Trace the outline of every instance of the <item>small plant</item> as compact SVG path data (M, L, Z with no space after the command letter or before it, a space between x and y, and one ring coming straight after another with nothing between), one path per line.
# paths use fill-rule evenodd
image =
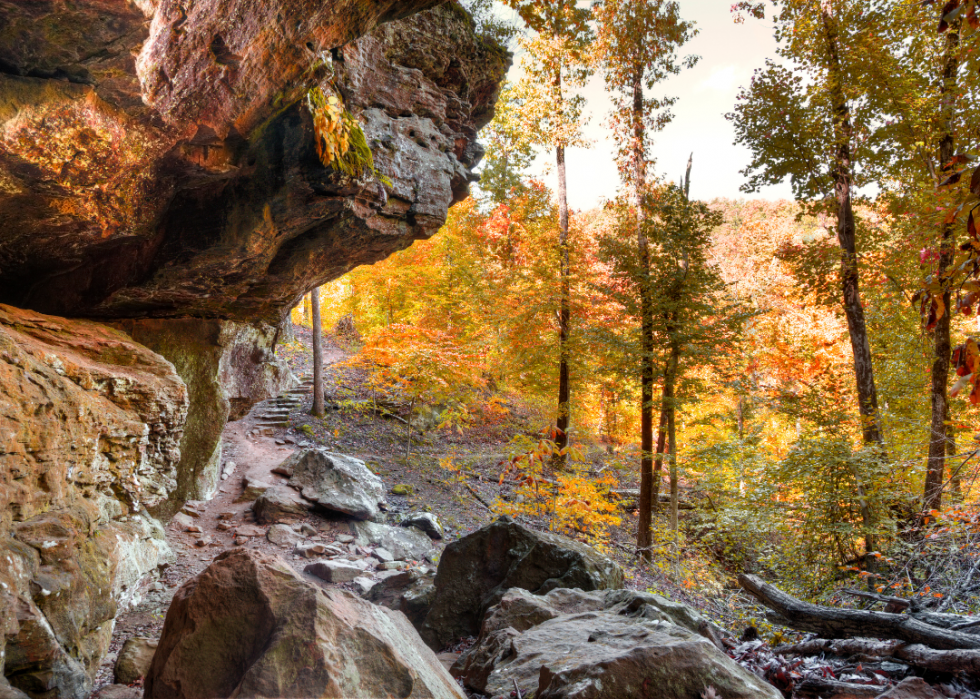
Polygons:
M307 105L313 117L318 157L323 164L349 177L359 179L367 173L389 187L392 182L376 170L372 152L357 118L347 111L340 96L332 92L328 96L320 86L316 86L307 91Z
M618 505L610 496L610 490L618 484L611 474L592 476L575 472L575 462L581 461L581 454L571 446L559 449L555 441L559 431L553 428L543 430L535 444L529 446L527 438L517 437L511 443L520 451L503 463L504 469L500 476L500 484L509 478L518 484L517 494L521 500L514 503L498 503L496 509L502 514L548 518L549 529L571 536L582 536L601 549L608 538L608 528L621 524L621 519L616 513ZM569 472L547 473L547 467L557 453L570 456Z

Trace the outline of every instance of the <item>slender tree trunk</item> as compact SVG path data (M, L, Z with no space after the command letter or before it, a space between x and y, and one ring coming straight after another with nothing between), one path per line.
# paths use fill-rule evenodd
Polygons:
M312 326L314 375L313 380L313 404L311 414L317 417L323 417L324 411L323 372L322 349L322 334L319 291L319 287L310 292Z
M642 69L634 73L632 117L633 121L633 202L637 232L637 247L640 277L641 327L641 426L640 495L638 505L638 524L637 547L646 560L650 559L652 515L659 496L659 483L664 425L660 425L656 464L657 480L654 484L654 460L653 429L655 364L654 351L654 332L652 291L649 278L649 255L648 242L645 231L645 219L643 203L646 164L644 145ZM661 423L667 417L662 413Z
M562 145L555 148L558 174L559 224L560 284L559 320L559 373L558 404L556 424L558 431L556 443L559 450L564 449L569 444L568 431L570 419L569 409L570 393L569 384L568 347L570 324L570 278L568 229L569 225L566 182L565 149ZM565 468L568 456L560 453L555 457L559 468Z
M280 324L279 342L286 344L295 342L295 335L291 308L285 312L283 319Z
M945 458L949 447L948 436L951 432L948 425L949 413L948 380L950 369L951 343L950 335L951 295L948 281L949 269L952 265L955 252L953 223L943 223L940 232L940 246L937 276L943 288L942 301L945 308L934 329L934 358L931 375L931 419L928 464L924 489L924 510L939 509L942 503L942 488L945 477ZM942 133L939 143L940 168L944 167L954 155L953 106L957 85L959 35L958 26L948 29L940 99L943 109Z
M829 10L825 6L822 16L831 62L831 98L834 115L834 129L837 142L834 167L835 195L837 202L837 232L841 253L841 278L843 302L852 348L861 422L863 442L882 451L884 440L880 420L872 360L863 307L860 297L858 261L856 250L856 228L852 203L852 164L850 146L853 134L849 106L843 92L844 73L840 63L838 39ZM873 520L860 474L855 471L858 501L863 520L866 553L874 552ZM866 557L866 566L873 569L874 559Z
M829 11L824 9L823 20L831 59L832 103L837 150L834 166L835 194L837 202L837 232L841 253L841 279L844 309L847 320L853 356L864 444L882 446L883 440L872 361L863 308L860 297L858 267L855 239L856 231L852 203L852 166L850 148L852 133L849 106L843 93L842 82L845 78L840 62L837 36Z
M311 296L307 295L304 299L303 306L303 321L308 324L312 327L312 303Z
M662 398L661 405L656 450L656 454L652 476L651 503L651 513L655 515L659 508L660 488L662 477L663 458L667 448L667 408L666 403Z
M676 433L675 424L675 386L679 356L679 349L676 345L671 348L671 355L664 385L664 400L667 411L667 427L670 450L669 472L670 478L670 529L675 532L678 528L679 483L678 478Z

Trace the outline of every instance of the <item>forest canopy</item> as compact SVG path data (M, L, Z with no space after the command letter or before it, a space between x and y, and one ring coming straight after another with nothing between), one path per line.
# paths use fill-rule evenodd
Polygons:
M679 182L659 176L651 151L676 102L662 84L699 62L684 47L700 31L672 0L577 2L570 0L474 0L468 4L482 30L515 48L519 67L500 95L494 119L479 135L486 148L481 180L437 235L372 266L359 268L320 289L324 328L343 327L357 365L373 375L379 390L402 394L416 412L436 409L442 430L511 422L523 435L500 465L500 479L522 484L521 498L495 504L502 511L547 521L548 526L602 545L613 530L629 532L632 554L660 567L673 584L726 585L736 572L758 572L811 599L858 577L879 591L910 597L936 594L940 608L977 605L976 590L961 587L963 572L977 569L972 553L958 548L977 528L980 346L972 335L980 305L980 243L974 211L980 192L976 3L849 0L780 0L733 4L731 22L771 22L779 59L760 66L725 111L738 143L751 153L740 188L750 194L769 184L789 182L793 200L691 199L691 183L710 162L694 151ZM614 109L602 117L615 143L621 194L596 208L582 208L568 198L565 149L586 145L581 128L589 113L583 89L590 79L601 79ZM529 174L536 157L558 172L555 191ZM624 518L616 505L628 490L637 507Z

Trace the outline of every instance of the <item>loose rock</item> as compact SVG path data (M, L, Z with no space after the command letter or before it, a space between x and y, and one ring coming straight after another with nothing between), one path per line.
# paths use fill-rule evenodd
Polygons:
M426 512L410 514L401 520L400 526L405 527L414 527L420 530L431 538L437 540L443 539L444 535L444 530L438 519L434 514Z
M124 644L121 649L114 668L114 679L117 684L126 685L132 684L144 678L149 668L158 645L158 640L142 637L130 637Z
M293 489L282 486L273 486L265 491L255 500L252 509L257 522L269 524L278 522L297 521L306 516L308 512L308 504Z
M420 629L431 606L435 593L434 574L417 570L403 571L388 571L378 574L379 581L366 596L369 601L404 613L415 628Z
M295 547L303 539L297 532L287 525L283 524L275 524L270 527L266 537L269 541L277 545L287 548Z
M655 687L657 699L690 699L712 686L725 699L779 699L782 695L774 688L739 666L705 637L672 621L676 619L697 628L702 619L696 612L656 596L624 590L584 593L579 590L558 589L539 598L524 590L513 589L489 611L476 644L453 665L453 672L461 677L468 688L492 695L511 692L515 682L522 691L541 699L643 699L651 695L649 688ZM561 613L582 608L590 611Z
M362 569L353 565L337 561L327 560L329 561L319 561L309 564L304 568L304 572L319 578L327 582L336 583L348 582L352 581L363 573Z
M293 473L289 482L301 491L303 497L327 509L343 513L362 520L374 519L378 514L384 493L382 481L367 469L363 461L347 456L318 449L308 449L296 453L284 462L284 467L291 468Z

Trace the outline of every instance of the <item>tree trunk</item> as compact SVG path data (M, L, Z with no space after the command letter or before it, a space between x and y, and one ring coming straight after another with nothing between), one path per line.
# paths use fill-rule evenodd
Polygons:
M675 385L679 356L679 348L674 346L671 351L668 372L665 377L664 392L665 405L667 409L667 428L670 445L670 459L669 464L670 472L670 529L676 532L678 528L678 510L679 490L677 456L677 447L675 423Z
M668 449L667 440L667 413L666 404L662 399L659 423L655 460L652 477L651 500L651 515L656 514L660 500L660 487L662 479L662 468L664 455Z
M278 341L284 344L287 344L295 342L295 336L294 327L292 319L291 309L287 310L279 326L279 334Z
M303 306L303 322L307 324L312 328L312 303L311 296L307 295L304 299Z
M323 417L324 411L323 370L322 347L322 335L320 305L319 288L315 288L309 295L311 307L313 358L314 371L313 382L313 404L311 414L317 417Z
M863 308L860 297L858 261L856 250L856 228L852 203L852 166L850 148L852 129L849 106L843 92L842 85L845 78L840 62L837 36L830 13L825 6L822 15L831 62L831 98L834 115L834 128L837 145L834 167L835 195L837 202L837 233L841 254L841 279L843 302L852 349L863 441L867 445L882 450L884 441L880 420L870 347ZM855 473L859 504L864 525L866 554L875 550L872 514L868 505L859 474ZM875 561L868 556L866 563L872 567Z
M822 15L831 61L831 97L834 114L834 127L837 146L834 168L835 194L837 202L837 232L841 253L841 280L844 310L847 320L853 355L863 439L866 445L883 445L883 440L872 361L863 308L860 297L858 266L855 240L856 234L851 191L852 179L850 146L852 131L849 108L842 87L845 77L840 63L837 36L829 11L824 9Z
M931 375L931 415L928 463L924 489L924 510L940 509L942 502L942 489L945 477L945 458L947 453L949 428L948 381L950 368L951 342L950 338L951 294L948 278L949 270L953 263L955 248L953 223L942 223L940 233L940 246L937 276L943 288L942 301L945 308L934 329L934 358ZM940 97L943 108L942 131L939 146L940 173L954 155L953 106L957 84L959 32L956 25L947 31L945 62Z
M558 404L556 424L558 431L556 443L559 450L565 449L569 442L568 431L570 419L569 410L570 393L569 384L568 348L570 324L570 278L568 229L569 225L566 181L565 150L563 146L557 146L556 151L558 178L559 221L560 288L559 317L559 373ZM556 456L556 462L559 468L565 468L568 456L559 452Z
M649 278L649 248L644 228L645 220L643 205L646 167L644 145L642 70L638 71L633 78L633 104L632 108L633 130L633 202L637 232L637 247L640 276L641 334L641 438L640 493L638 504L638 521L637 548L646 560L650 560L652 514L657 502L665 426L661 424L658 439L656 474L658 482L654 483L653 425L655 373L653 301ZM661 423L666 421L666 413L662 411Z

